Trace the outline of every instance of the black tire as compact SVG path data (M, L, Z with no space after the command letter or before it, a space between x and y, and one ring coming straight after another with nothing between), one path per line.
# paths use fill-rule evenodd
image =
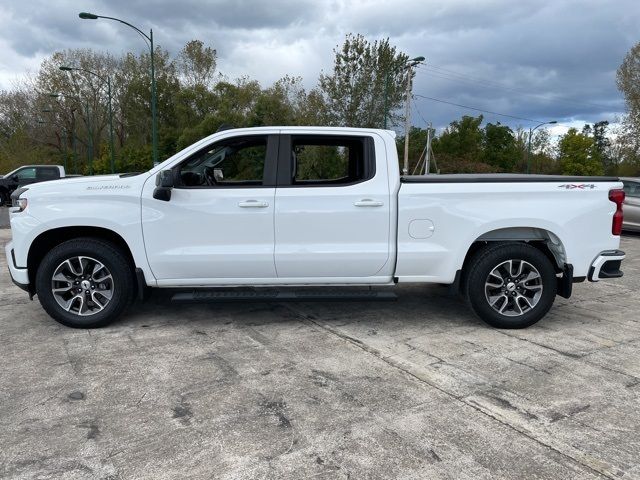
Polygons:
M135 287L133 270L125 254L116 246L109 242L94 238L80 238L67 241L55 247L47 253L40 264L36 274L36 293L43 308L52 318L64 325L74 328L96 328L105 326L116 320L132 300ZM57 269L68 259L81 256L85 256L98 261L106 268L111 275L112 297L108 302L104 298L105 304L102 310L82 316L80 314L65 310L58 302L52 291L53 283L53 277ZM87 305L96 305L88 300Z
M538 322L550 309L555 299L557 291L557 278L553 264L545 254L527 243L508 243L490 244L477 252L468 264L464 286L464 293L475 314L486 323L496 328L513 329L525 328ZM525 275L509 275L507 268L516 270L524 260L523 268L529 268L533 279L537 270L539 277L535 280L523 282ZM491 274L499 268L498 273L503 272L506 279L497 280L501 276ZM504 306L504 314L497 311ZM525 295L532 295L532 298L521 298ZM490 304L490 297L494 302L495 308ZM541 292L536 294L538 287L541 287ZM501 282L503 286L493 287ZM512 264L504 263L513 260Z

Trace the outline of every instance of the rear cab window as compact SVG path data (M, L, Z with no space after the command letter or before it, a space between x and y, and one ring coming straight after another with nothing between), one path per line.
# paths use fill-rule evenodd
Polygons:
M36 173L37 179L41 181L60 179L60 170L56 167L38 167Z
M282 135L280 146L280 161L278 169L279 186L330 186L351 185L371 179L375 173L375 157L373 139L369 137L324 135Z

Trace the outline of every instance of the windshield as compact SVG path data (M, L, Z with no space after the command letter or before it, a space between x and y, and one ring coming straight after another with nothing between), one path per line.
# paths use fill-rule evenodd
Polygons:
M9 177L15 173L20 168L22 167L19 167L15 169L4 175L2 175L3 179L5 177Z

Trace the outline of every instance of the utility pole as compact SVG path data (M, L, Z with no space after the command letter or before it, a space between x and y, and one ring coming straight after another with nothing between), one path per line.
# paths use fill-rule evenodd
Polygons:
M409 149L410 115L411 85L412 81L411 77L412 69L409 65L406 70L407 70L406 94L405 111L405 133L404 150L404 154L403 175L408 175L408 157Z
M421 56L408 60L406 65L407 75L406 88L405 119L405 133L404 152L403 175L408 175L409 169L408 161L409 147L410 117L410 106L412 82L412 68L426 59Z
M432 138L432 126L431 122L430 122L427 127L427 142L425 156L425 169L424 174L428 176L430 169L431 144Z

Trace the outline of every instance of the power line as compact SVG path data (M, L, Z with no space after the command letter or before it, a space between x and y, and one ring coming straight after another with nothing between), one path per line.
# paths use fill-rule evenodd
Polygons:
M415 108L415 109L419 116L425 124L426 126L428 123L424 117L421 113L415 101L416 100L412 98L413 104Z
M482 113L485 113L502 116L519 120L523 120L529 122L539 123L543 123L543 121L534 119L525 118L503 113L486 110L475 107L469 106L431 97L418 94L415 94L412 96L426 99L467 109L472 110L478 111ZM563 127L567 129L576 128L575 126L566 125L566 124L557 123L553 125ZM422 116L420 117L424 120Z
M584 101L571 100L566 98L550 98L543 94L538 94L524 91L508 87L498 82L456 72L436 65L429 64L424 66L419 66L419 71L437 78L456 81L468 84L475 84L490 88L532 97L542 101L555 102L560 102L570 104L596 107L605 110L610 110L612 106L607 106Z
M528 122L535 122L539 123L543 122L539 120L522 117L512 115L498 112L490 111L470 106L431 97L417 94L414 94L415 97L423 98L429 100L437 102L451 105L467 109L495 115L502 116L514 119L527 121Z

